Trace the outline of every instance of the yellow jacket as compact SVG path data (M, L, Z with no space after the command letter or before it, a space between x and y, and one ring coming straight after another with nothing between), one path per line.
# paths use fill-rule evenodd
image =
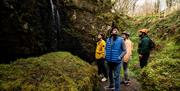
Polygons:
M101 40L97 42L96 50L95 54L95 58L98 59L105 58L105 50L106 42L103 40Z
M126 52L125 56L124 54L123 60L124 62L128 62L132 54L133 46L133 42L132 44L131 40L127 39L126 41L125 39Z

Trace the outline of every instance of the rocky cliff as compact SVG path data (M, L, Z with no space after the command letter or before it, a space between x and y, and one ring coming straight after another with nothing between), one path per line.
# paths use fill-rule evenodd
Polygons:
M6 63L17 58L22 57L37 56L48 52L57 51L69 51L76 55L80 56L81 58L90 62L94 60L95 41L95 37L98 31L102 31L107 25L104 20L97 17L99 15L105 12L110 11L111 7L111 0L54 0L0 0L0 12L1 12L0 16L1 18L0 23L1 27L0 36L0 63Z

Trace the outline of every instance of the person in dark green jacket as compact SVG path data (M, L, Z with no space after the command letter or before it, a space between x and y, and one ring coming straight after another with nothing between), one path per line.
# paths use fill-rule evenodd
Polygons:
M142 68L146 66L148 61L148 59L150 55L151 48L150 47L150 41L151 41L147 34L148 33L148 29L143 29L139 30L139 35L140 39L138 47L139 59L140 63L140 67Z

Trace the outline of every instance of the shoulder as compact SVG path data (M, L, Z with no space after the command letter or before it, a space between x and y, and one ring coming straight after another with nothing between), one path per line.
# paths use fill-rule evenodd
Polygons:
M117 39L123 41L125 40L121 37L119 36L118 36Z
M126 42L131 43L133 42L129 39L127 40L126 41Z
M133 42L129 39L125 41L126 44L133 45Z
M145 36L142 40L143 43L149 43L150 39L147 35L146 38Z
M123 41L126 43L126 44L131 42L127 39Z
M145 41L149 40L149 37L145 36L147 37L144 37L141 39Z
M110 37L105 40L107 41L111 40L110 39Z
M124 44L125 42L123 38L122 37L118 37L117 39L118 43Z
M106 43L103 39L101 43L104 44Z

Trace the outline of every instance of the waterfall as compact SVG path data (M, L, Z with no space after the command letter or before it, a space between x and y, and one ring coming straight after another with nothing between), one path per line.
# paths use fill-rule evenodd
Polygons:
M59 12L58 8L57 10L56 8L57 12L56 10L57 15L56 13L57 17L56 21L57 19L57 25L56 23L57 27L57 47L59 50L60 46L60 42L59 44L60 40L59 42L60 38L61 26L61 22Z
M55 22L55 13L54 4L52 0L50 0L51 7L52 13L53 22Z
M60 20L61 22L60 18L59 11L58 9L56 13L57 13L57 27L60 32Z
M52 50L57 50L59 46L59 42L58 44L59 41L58 41L60 37L59 32L60 34L60 28L61 30L60 26L61 26L60 22L61 24L60 19L59 11L57 7L52 0L50 0L51 7L52 19L52 28L53 32L52 30L53 33L51 45Z

